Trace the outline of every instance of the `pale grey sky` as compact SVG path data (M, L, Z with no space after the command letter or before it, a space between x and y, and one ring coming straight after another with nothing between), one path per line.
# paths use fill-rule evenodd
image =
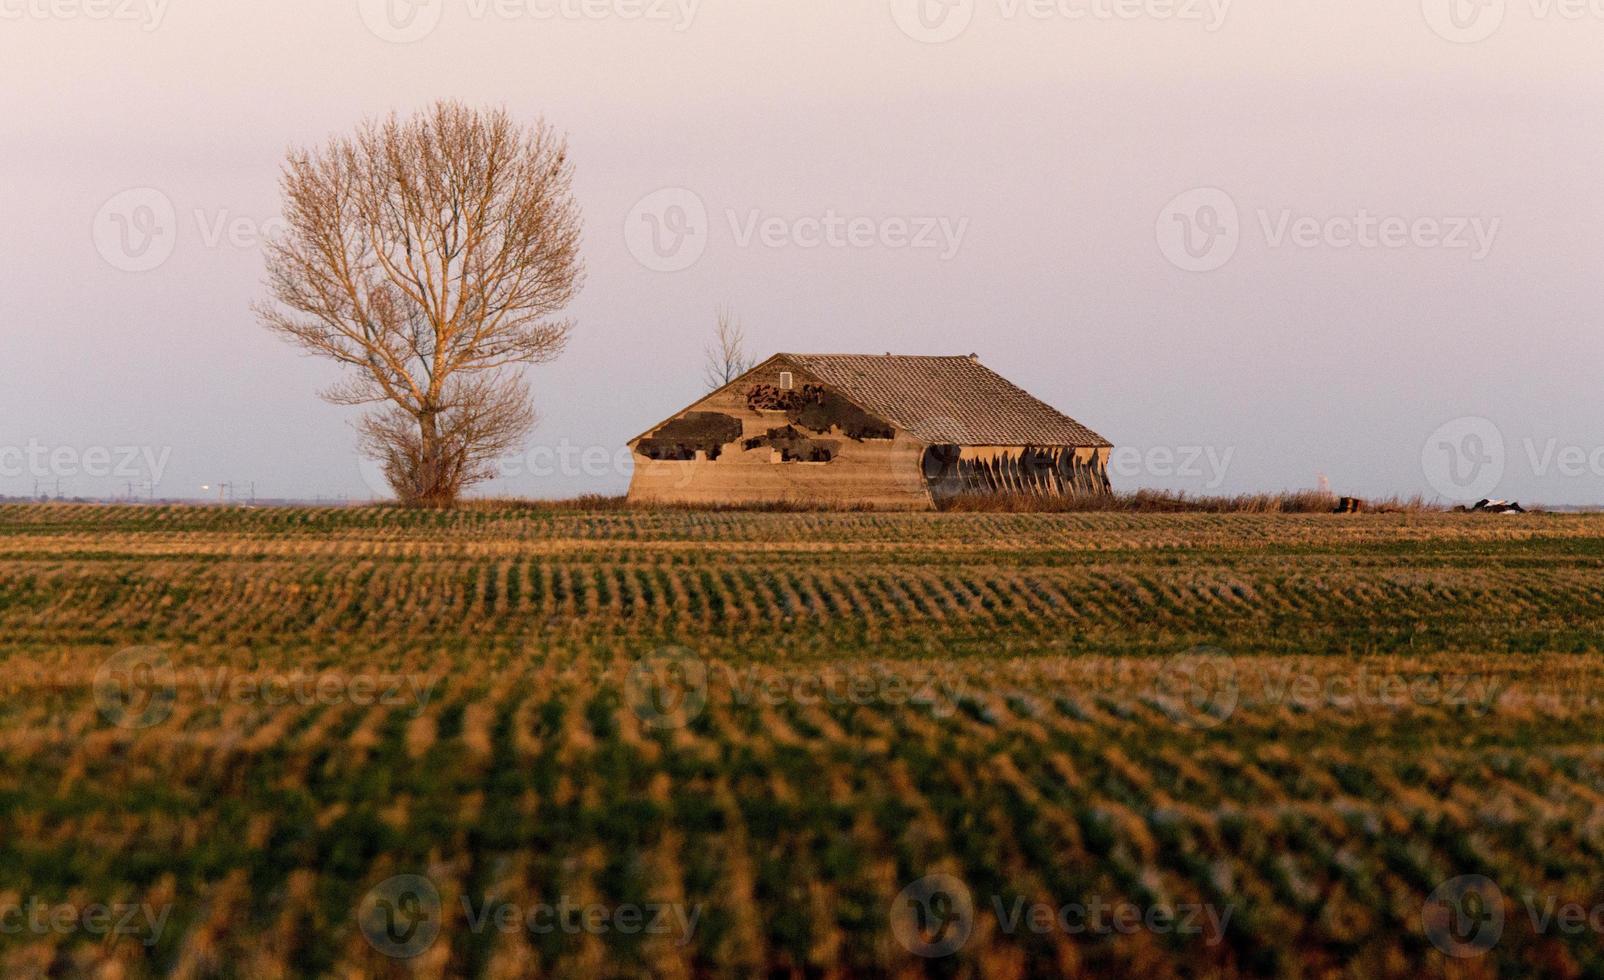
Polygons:
M254 481L261 496L370 495L346 410L315 398L333 374L260 330L248 308L262 293L257 233L276 213L276 172L286 146L320 141L370 115L450 97L544 117L570 134L586 226L587 289L570 311L580 325L563 360L528 373L544 421L490 492L539 496L622 491L628 471L613 460L623 441L699 393L701 346L721 303L740 313L759 356L778 350L970 353L1129 450L1115 484L1229 492L1311 486L1323 472L1340 492L1508 496L1554 503L1604 503L1604 299L1601 295L1604 1L1518 0L856 0L433 0L0 0L0 323L5 351L0 424L0 494L47 488L106 495L160 471L159 496L201 496L201 484Z

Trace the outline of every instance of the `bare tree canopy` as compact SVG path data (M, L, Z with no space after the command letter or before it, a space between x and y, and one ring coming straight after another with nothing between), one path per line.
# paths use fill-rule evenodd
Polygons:
M481 111L443 101L410 118L391 117L365 123L351 136L333 138L323 149L291 151L281 181L287 230L267 244L268 283L275 303L256 306L264 325L313 354L329 358L351 369L324 397L340 405L379 405L360 422L363 449L382 464L393 489L405 504L447 506L467 487L491 477L493 458L518 444L534 422L533 407L517 367L552 360L564 349L572 322L552 318L571 302L584 277L579 252L580 223L565 140L542 121L520 126L503 110Z
M717 322L714 339L705 350L704 380L709 391L720 389L752 368L755 364L746 354L746 341L744 328L728 308L720 308L717 313Z

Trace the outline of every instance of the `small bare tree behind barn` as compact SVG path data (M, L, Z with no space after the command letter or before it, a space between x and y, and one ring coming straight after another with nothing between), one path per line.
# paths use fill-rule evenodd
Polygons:
M751 369L755 363L746 353L746 340L744 327L728 308L719 308L717 315L717 321L713 340L705 349L704 380L709 391L714 391L725 386Z
M520 443L536 418L520 366L553 360L564 348L572 323L553 317L572 300L584 275L579 254L580 220L565 139L541 121L523 127L503 111L481 111L444 101L413 117L375 120L317 150L291 151L281 181L287 230L267 245L268 282L274 303L257 305L264 325L302 348L348 367L347 375L323 396L336 404L377 406L359 422L363 450L379 462L399 500L411 506L444 506L456 501L465 488L493 476L492 460Z

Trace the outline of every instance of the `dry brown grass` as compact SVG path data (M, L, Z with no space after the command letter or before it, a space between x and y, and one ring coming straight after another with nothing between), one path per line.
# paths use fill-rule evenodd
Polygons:
M682 503L665 504L632 502L623 496L583 495L578 497L552 500L527 500L515 498L478 498L463 502L458 508L472 511L589 512L622 512L626 511L659 512L759 513L862 513L875 511L873 506L845 506L804 499L752 503L708 504Z
M576 497L552 500L536 500L508 497L488 497L467 499L457 504L457 509L473 512L497 512L512 511L545 512L555 511L568 512L615 512L630 509L630 505L625 497L596 494L584 494Z
M962 496L939 502L938 511L953 513L1085 513L1326 514L1335 511L1340 497L1312 490L1221 496L1201 496L1157 490L1140 490L1097 497L1057 498L1020 494ZM480 498L461 502L459 509L475 512L630 512L793 513L864 513L876 510L870 506L842 506L819 501L801 500L743 504L640 504L631 502L624 496L591 495L555 500L530 500L514 498ZM1365 498L1363 513L1446 513L1446 507L1417 497Z
M1193 513L1320 514L1334 512L1339 502L1338 496L1312 490L1221 496L1198 496L1168 491L1141 490L1132 492L1090 497L1056 498L1019 494L962 496L942 502L939 509L947 512L1000 513ZM1364 500L1364 511L1374 513L1417 513L1442 511L1442 507L1417 496L1412 498L1395 497Z

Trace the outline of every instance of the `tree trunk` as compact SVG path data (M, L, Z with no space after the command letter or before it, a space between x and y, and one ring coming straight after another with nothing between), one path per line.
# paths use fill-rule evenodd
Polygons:
M416 505L424 507L449 508L456 503L456 490L450 477L448 462L445 458L445 449L439 435L436 414L430 410L419 414L420 450L412 480L415 490Z

